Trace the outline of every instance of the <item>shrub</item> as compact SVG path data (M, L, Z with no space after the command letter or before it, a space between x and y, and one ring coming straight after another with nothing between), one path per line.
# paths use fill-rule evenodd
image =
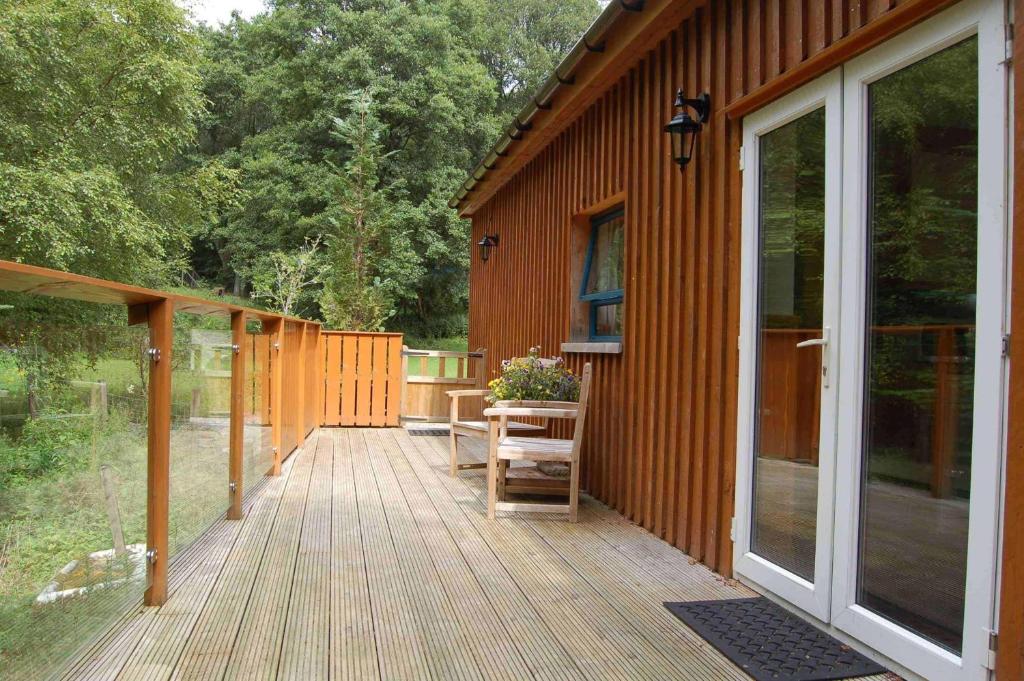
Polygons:
M531 347L527 357L502 361L502 375L488 383L492 394L487 398L490 403L507 400L524 401L556 401L575 402L579 400L580 381L571 369L566 367L562 358L552 358L553 361L541 361L539 347Z

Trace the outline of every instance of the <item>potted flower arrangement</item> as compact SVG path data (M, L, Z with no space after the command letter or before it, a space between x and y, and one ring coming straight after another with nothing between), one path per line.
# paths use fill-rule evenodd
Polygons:
M550 401L575 402L579 400L580 380L571 369L566 367L562 358L540 359L540 346L530 347L527 357L502 361L501 375L488 383L491 393L486 399L492 404L503 401Z
M502 361L501 376L490 381L488 385L491 392L486 399L490 403L513 401L578 402L580 393L580 380L570 368L566 367L563 358L541 359L539 346L530 347L527 357ZM554 477L568 477L568 466L559 463L541 462L537 465L541 472Z

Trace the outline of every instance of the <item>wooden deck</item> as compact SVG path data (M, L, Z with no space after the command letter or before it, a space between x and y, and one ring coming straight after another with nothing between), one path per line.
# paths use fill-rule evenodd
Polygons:
M267 481L247 499L243 521L221 521L171 567L171 596L163 608L136 608L68 670L66 678L175 679L741 679L748 678L663 608L662 601L740 597L752 592L722 578L590 498L582 499L580 524L572 525L557 517L502 517L489 523L484 516L486 498L481 472L464 472L458 480L447 476L447 438L410 435L402 429L323 429L288 461L282 476Z

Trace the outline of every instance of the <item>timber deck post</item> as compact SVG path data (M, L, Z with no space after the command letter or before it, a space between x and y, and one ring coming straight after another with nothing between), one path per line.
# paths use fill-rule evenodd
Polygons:
M276 319L270 323L271 335L271 384L270 409L272 433L273 463L268 475L277 476L281 474L283 456L282 441L283 375L283 364L285 360L285 350L284 346L285 326L283 319Z
M148 304L148 320L150 332L149 363L150 388L148 399L147 476L147 567L148 587L145 592L144 603L148 606L160 606L166 601L169 551L169 502L172 360L174 304L172 300L165 299Z
M229 506L226 517L231 520L242 519L242 500L244 496L243 461L245 406L244 402L245 388L245 363L246 315L240 310L231 313L232 346L229 439Z

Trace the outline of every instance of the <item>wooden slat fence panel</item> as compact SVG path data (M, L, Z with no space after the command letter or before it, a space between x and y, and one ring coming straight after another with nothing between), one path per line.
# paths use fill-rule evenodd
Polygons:
M319 326L307 323L305 331L306 342L304 346L304 355L302 359L304 374L303 425L303 435L308 435L319 423L319 415L324 411L319 402L320 386L323 382L323 375L318 361L319 355Z
M355 425L371 425L371 409L373 370L372 354L373 344L373 337L361 336L357 338Z
M342 336L323 334L325 353L323 361L325 379L325 393L322 422L325 426L336 426L341 424L342 352Z
M324 399L319 411L321 424L327 426L394 426L399 424L402 364L401 359L402 334L322 331L320 335L320 356L323 362L319 375L323 384Z
M386 375L386 412L385 425L390 427L400 425L401 407L401 398L403 387L402 357L401 353L403 345L401 337L390 337L388 341L387 353L388 357L388 371ZM395 367L399 367L396 372Z
M384 426L386 422L386 408L388 348L388 338L377 337L372 339L372 358L370 390L370 425L377 427Z
M357 380L356 373L358 336L342 336L341 371L342 385L341 389L340 418L339 425L346 426L356 425L356 406L357 402L356 395Z

